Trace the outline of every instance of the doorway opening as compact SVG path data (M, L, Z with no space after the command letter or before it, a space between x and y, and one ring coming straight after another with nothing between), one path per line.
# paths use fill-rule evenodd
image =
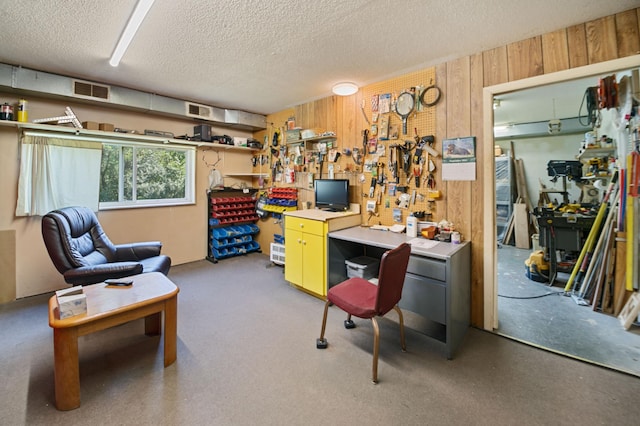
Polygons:
M565 273L560 271L556 283L540 282L530 279L525 261L528 261L534 250L533 242L522 248L500 243L499 236L501 232L500 192L496 185L496 174L501 168L495 150L486 150L485 163L492 167L485 167L485 202L497 208L485 210L485 328L502 335L537 347L635 375L640 376L640 330L625 331L616 317L593 311L592 306L581 306L565 292L562 282L567 280ZM640 55L609 62L486 88L484 95L485 127L485 140L500 144L499 137L494 138L494 108L503 108L507 99L512 98L520 92L524 93L535 88L551 88L558 97L563 93L555 87L558 83L571 84L581 79L590 79L597 82L600 76L636 68L640 65ZM509 157L515 151L513 158L524 158L527 167L542 168L532 159L527 157L527 149L534 150L543 163L546 174L546 164L554 154L553 146L545 148L540 141L529 139L534 144L527 147L526 143L502 144L503 152ZM554 107L559 104L559 99L548 99L547 121L560 121ZM585 135L576 132L574 139L579 146ZM576 185L570 183L570 189L576 191ZM535 205L539 199L535 193Z

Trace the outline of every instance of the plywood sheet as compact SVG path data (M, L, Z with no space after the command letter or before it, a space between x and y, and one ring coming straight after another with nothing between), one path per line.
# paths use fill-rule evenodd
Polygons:
M522 203L514 203L514 220L515 242L517 248L529 249L530 247L529 222L527 209L526 204Z
M0 304L17 299L16 298L16 235L15 230L0 230L0 277L3 277L0 281Z

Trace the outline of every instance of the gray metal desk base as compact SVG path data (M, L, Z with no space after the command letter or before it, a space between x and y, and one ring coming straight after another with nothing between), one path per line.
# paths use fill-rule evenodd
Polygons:
M413 246L400 303L401 308L418 314L420 321L406 325L435 339L443 345L447 358L451 359L462 341L470 323L470 242L455 244L440 242L435 247L427 249ZM357 226L329 233L327 247L327 266L328 288L347 279L345 261L360 256L380 258L385 251L395 247L403 242L411 240L404 233L400 234Z

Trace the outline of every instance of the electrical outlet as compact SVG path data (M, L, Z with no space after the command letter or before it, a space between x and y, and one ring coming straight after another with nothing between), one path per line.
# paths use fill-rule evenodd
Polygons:
M368 200L367 203L366 208L367 212L373 212L375 213L376 206L376 202L373 200Z

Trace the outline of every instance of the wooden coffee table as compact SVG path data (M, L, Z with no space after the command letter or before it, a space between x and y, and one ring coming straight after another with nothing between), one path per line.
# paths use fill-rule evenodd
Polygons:
M87 299L87 313L59 320L58 303L55 295L49 299L49 325L53 328L54 346L55 399L57 410L71 410L80 406L80 391L78 349L78 337L145 317L145 335L158 335L162 333L161 317L164 310L164 367L171 365L176 359L177 315L177 301L178 287L162 274L156 272L133 276L133 285L128 287L115 287L100 283L82 287Z

